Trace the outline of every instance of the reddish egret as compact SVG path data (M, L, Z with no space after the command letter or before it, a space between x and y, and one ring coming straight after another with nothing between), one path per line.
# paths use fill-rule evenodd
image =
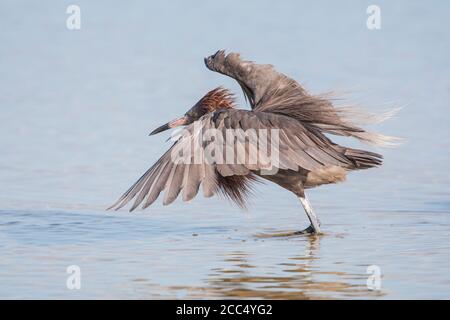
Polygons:
M394 142L395 138L369 132L354 124L349 118L352 114L347 110L334 107L330 100L320 96L312 96L294 80L277 71L270 65L258 64L242 60L238 54L220 51L204 60L207 68L233 78L238 82L251 106L252 110L237 110L232 94L226 89L218 88L209 92L181 117L154 130L151 135L179 126L186 126L176 142L111 208L120 209L135 197L131 211L141 204L146 208L154 202L162 191L164 191L164 206L175 200L181 191L183 200L188 201L195 197L201 184L205 198L221 193L243 208L255 181L262 179L269 180L294 193L299 199L310 222L309 227L294 234L320 233L320 223L305 194L305 189L343 181L349 171L376 167L382 164L382 156L376 153L342 146L332 142L325 134L353 137L361 141L375 145L386 145ZM192 145L198 134L198 128L202 130L215 129L226 135L226 131L232 129L239 132L231 141L227 140L225 148L243 151L244 155L243 160L233 154L232 162L204 161L205 150L215 139L201 142L200 162L193 161L195 148L185 148ZM246 136L238 135L250 129L258 129L276 130L278 139L277 162L267 165L258 159L250 164L251 152L259 154L258 146L253 145ZM173 154L182 153L191 161L174 161Z

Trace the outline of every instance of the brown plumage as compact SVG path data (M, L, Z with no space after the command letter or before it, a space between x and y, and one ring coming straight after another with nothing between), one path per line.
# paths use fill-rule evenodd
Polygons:
M311 95L294 80L278 72L270 65L261 65L248 61L241 60L238 54L220 51L205 59L205 64L209 69L234 78L240 85L251 106L251 111L237 109L233 95L225 88L217 88L209 92L181 117L158 128L152 134L181 125L187 126L173 146L110 208L119 209L135 198L131 211L143 203L143 209L152 204L161 192L165 192L163 203L168 204L174 201L181 191L184 202L194 198L202 184L204 196L209 197L215 194L222 194L243 208L252 189L252 183L261 178L274 182L297 195L300 199L311 222L307 232L320 232L318 220L305 196L304 190L318 185L343 181L349 171L376 167L382 164L382 156L376 153L337 145L325 136L326 133L353 137L370 144L383 145L394 143L395 138L368 132L351 121L351 114L348 110L335 108L329 99ZM277 165L263 161L268 156L264 152L274 146L271 139L264 151L245 133L261 129L277 133L280 140ZM219 144L217 136L209 140L202 136L212 128L224 138L232 129L235 136L224 144ZM219 157L208 158L210 149L234 161L221 162ZM198 142L201 135L200 148L191 148ZM174 160L182 153L183 161ZM276 169L270 175L266 172L272 169Z
M235 99L233 94L229 91L222 87L214 89L207 93L204 97L199 100L198 104L207 109L207 113L213 112L220 109L230 109L235 107Z
M253 190L253 184L258 181L258 177L252 172L250 172L246 175L240 175L222 176L221 174L217 174L217 181L218 193L221 195L237 204L241 208L246 208L247 206L246 202L249 196Z

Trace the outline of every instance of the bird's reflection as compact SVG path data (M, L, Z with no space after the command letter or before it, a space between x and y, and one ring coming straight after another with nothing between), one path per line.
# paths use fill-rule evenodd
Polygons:
M224 263L227 267L213 269L206 287L201 289L203 296L222 298L236 298L289 299L323 299L341 297L374 297L381 294L368 291L365 284L366 274L349 274L344 272L320 270L315 265L315 261L318 257L320 246L321 237L304 237L298 242L304 245L304 251L291 257L287 256L285 260L270 266L275 268L260 268L255 261L265 261L260 258L241 250L231 252L225 255ZM291 246L292 242L285 242ZM267 267L267 261L263 263Z

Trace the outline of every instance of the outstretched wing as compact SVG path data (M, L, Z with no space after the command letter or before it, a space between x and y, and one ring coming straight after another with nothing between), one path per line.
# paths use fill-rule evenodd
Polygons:
M266 64L259 64L241 59L238 53L230 53L226 55L224 51L220 50L212 56L205 58L205 65L211 70L234 78L240 85L253 110L287 115L320 131L337 135L354 137L366 143L381 146L392 146L399 142L399 139L367 131L356 124L358 115L368 119L374 116L365 113L347 108L335 108L329 99L323 96L315 96L308 93L299 83L274 69L272 65Z
M250 102L252 109L257 109L262 111L264 105L273 104L274 99L280 100L280 98L290 96L294 94L301 95L307 95L306 91L294 80L283 74L275 70L271 64L257 64L253 62L242 60L239 54L235 53L230 53L226 55L224 50L220 50L212 56L205 58L205 64L210 70L221 73L235 79L240 85L246 97Z
M269 113L230 109L223 109L206 115L186 128L175 143L111 208L119 209L135 198L131 211L142 203L144 209L155 201L162 191L164 191L164 204L169 204L175 200L181 191L184 201L192 200L197 194L202 184L204 196L209 197L219 192L224 194L242 206L249 187L248 183L255 179L254 173L259 173L263 170L273 170L274 174L279 169L298 171L301 167L309 171L331 166L349 167L353 164L343 153L342 148L330 142L324 135L307 128L297 121L286 116Z
M193 124L186 128L182 135L162 157L135 183L119 198L119 200L108 209L120 209L133 199L136 199L130 210L131 212L143 202L143 208L150 206L158 197L163 190L165 191L163 203L165 205L172 203L182 191L182 197L184 201L188 201L195 197L198 193L200 184L203 184L203 193L205 197L210 197L218 191L218 180L216 168L212 165L203 162L197 163L194 158L194 150L191 148L198 136L199 132L193 131L198 127ZM208 129L210 123L205 119L195 123ZM184 151L183 158L176 155Z

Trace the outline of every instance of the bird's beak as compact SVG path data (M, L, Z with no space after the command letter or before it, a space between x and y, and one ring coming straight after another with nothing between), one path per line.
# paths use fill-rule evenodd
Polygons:
M149 135L153 135L164 131L169 129L188 124L188 118L187 116L183 116L183 117L176 119L165 124L159 127L150 133Z

